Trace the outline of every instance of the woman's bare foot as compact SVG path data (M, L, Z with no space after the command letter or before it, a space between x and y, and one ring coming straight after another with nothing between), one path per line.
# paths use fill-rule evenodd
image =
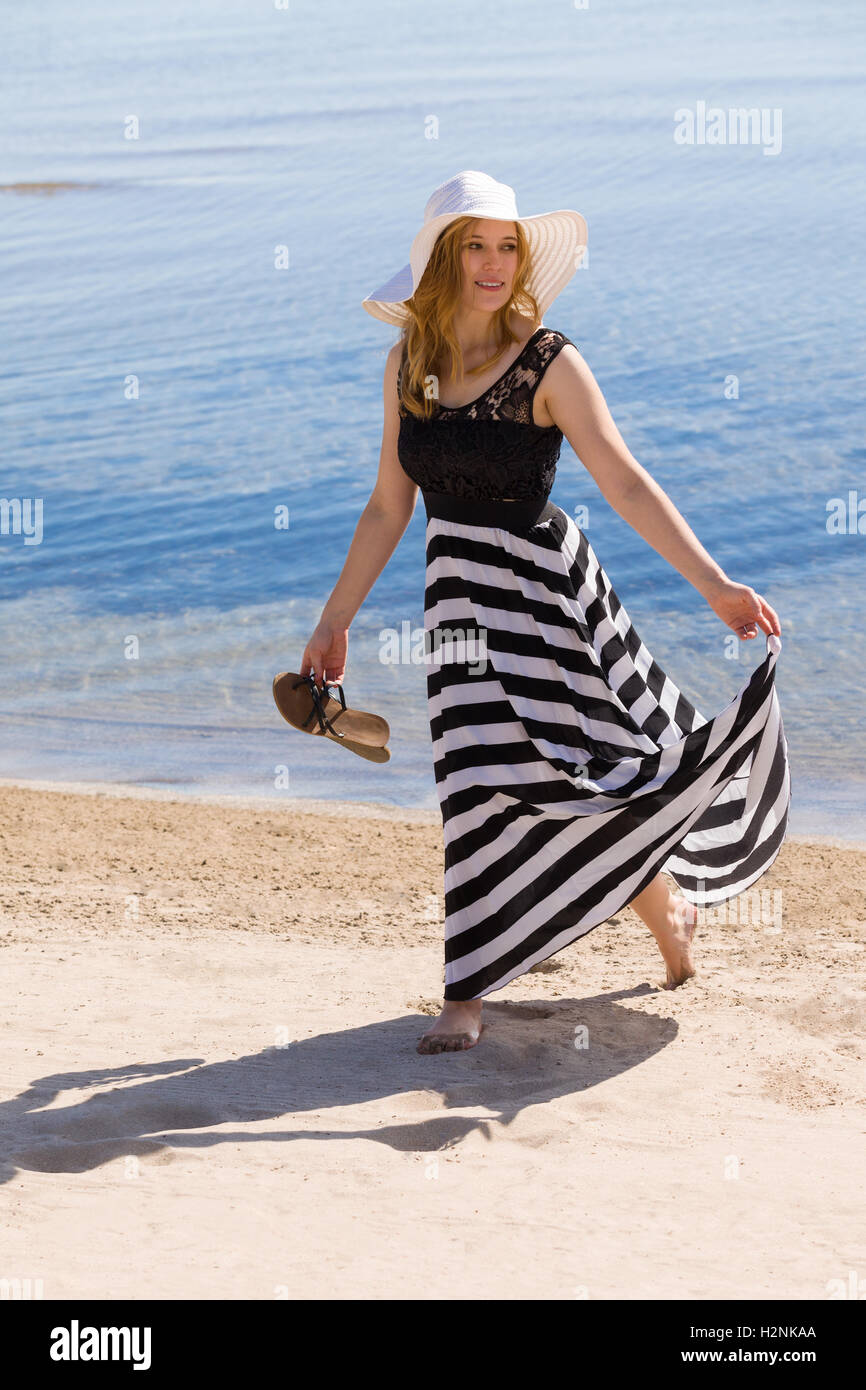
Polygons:
M691 952L692 940L698 918L698 908L680 895L674 894L660 872L631 902L630 906L638 913L655 938L667 967L666 988L675 988L696 974Z
M695 975L695 968L691 951L692 941L697 923L698 911L697 907L681 896L672 893L664 925L653 932L666 965L666 989L676 988Z
M432 1026L419 1040L417 1051L424 1054L465 1050L477 1044L483 1028L481 1020L482 999L463 1001L445 1001L441 1013Z

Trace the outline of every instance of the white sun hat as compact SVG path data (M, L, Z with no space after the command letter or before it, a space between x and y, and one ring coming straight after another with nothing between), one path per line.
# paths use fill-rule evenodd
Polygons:
M526 286L536 299L541 316L571 278L585 257L587 246L587 226L582 214L571 210L562 210L522 217L518 215L514 189L479 171L467 170L457 174L435 190L426 204L423 224L412 243L409 262L389 280L362 301L363 307L374 317L402 327L407 317L403 302L415 293L426 268L436 239L445 226L462 216L519 222L528 241L532 260Z

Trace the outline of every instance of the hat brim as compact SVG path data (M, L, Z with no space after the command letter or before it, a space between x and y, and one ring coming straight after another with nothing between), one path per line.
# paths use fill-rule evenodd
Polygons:
M384 321L402 325L406 316L405 309L401 309L404 301L412 296L414 289L411 263L407 263L397 274L362 301L363 307L373 316Z
M520 223L527 237L532 265L527 287L538 303L541 318L583 261L587 250L587 224L582 215L574 210L558 210L553 212L514 219ZM375 318L402 327L408 316L404 302L413 295L420 282L436 240L442 228L466 213L442 215L425 224L412 243L409 263L362 301L363 307Z

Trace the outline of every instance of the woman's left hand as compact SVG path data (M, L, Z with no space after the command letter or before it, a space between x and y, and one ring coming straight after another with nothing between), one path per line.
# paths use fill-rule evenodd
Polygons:
M707 602L720 619L742 639L749 639L757 636L758 626L767 634L781 635L780 621L774 609L750 586L729 581L725 581L707 595Z

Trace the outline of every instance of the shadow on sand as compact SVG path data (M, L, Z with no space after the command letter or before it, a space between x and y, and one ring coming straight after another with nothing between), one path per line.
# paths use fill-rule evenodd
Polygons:
M360 1137L413 1153L443 1150L476 1129L486 1133L489 1123L509 1124L524 1108L593 1087L647 1060L676 1037L676 1021L636 1012L617 1002L659 992L654 986L646 985L584 999L484 1003L485 1030L480 1045L463 1053L418 1054L414 1047L430 1020L416 1013L308 1038L241 1057L209 1063L199 1058L171 1059L41 1077L23 1094L0 1105L0 1181L8 1181L19 1170L65 1173L90 1171L126 1155L152 1156L163 1150L240 1143ZM338 1125L274 1130L220 1129L333 1109L339 1109ZM388 1098L401 1112L402 1122L352 1128L348 1107ZM64 1092L97 1088L95 1094L58 1107L55 1102ZM447 1113L485 1107L487 1115Z

